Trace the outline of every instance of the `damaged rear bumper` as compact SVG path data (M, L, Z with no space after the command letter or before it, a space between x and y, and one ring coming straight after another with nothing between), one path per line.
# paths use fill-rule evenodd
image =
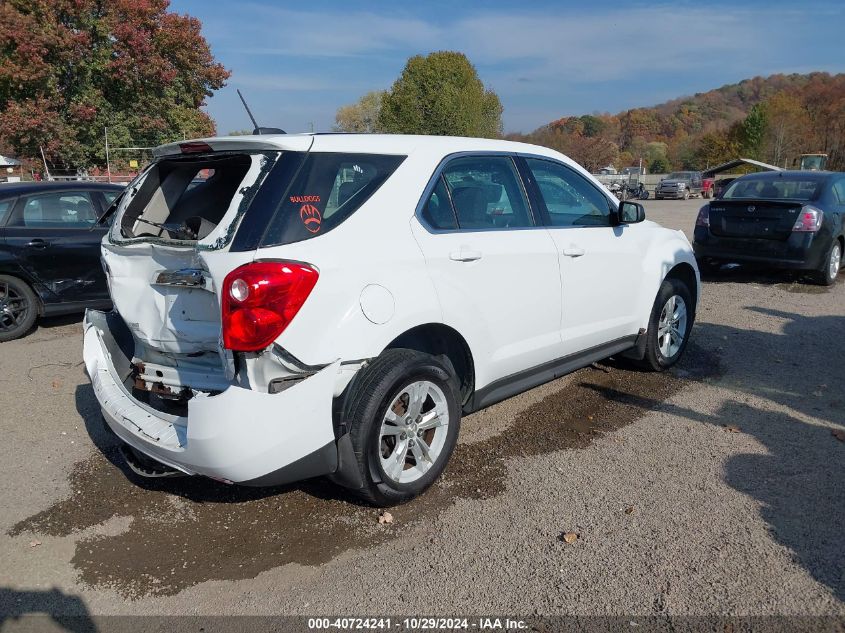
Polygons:
M277 485L335 472L338 468L338 450L332 420L332 403L339 360L283 392L274 394L259 392L233 385L216 395L197 395L188 401L187 416L168 415L134 399L124 383L130 371L131 335L118 314L87 310L84 322L84 362L106 422L121 439L135 449L165 465L188 474L198 474L233 483L260 486Z

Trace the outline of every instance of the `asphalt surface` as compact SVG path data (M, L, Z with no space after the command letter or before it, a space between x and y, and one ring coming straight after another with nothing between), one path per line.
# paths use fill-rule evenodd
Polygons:
M845 282L828 289L803 284L792 276L730 270L706 281L690 348L677 368L666 374L646 374L612 362L596 365L465 418L459 447L444 480L418 501L391 510L394 523L379 525L377 510L355 504L322 480L275 490L243 490L199 479L144 482L126 474L113 439L102 427L95 399L81 363L81 317L48 320L27 337L0 347L0 613L131 614L578 614L582 615L805 614L845 616L845 485ZM690 232L700 202L647 201L647 217Z

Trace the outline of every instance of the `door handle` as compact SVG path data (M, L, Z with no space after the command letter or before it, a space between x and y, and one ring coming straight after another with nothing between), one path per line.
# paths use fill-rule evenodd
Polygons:
M451 252L449 256L451 260L461 262L469 262L481 259L482 253L478 251L461 247L460 250Z
M49 242L45 241L46 240L36 238L27 243L27 246L31 248L37 248L41 249L49 246Z
M568 257L572 257L574 258L582 256L585 254L585 250L581 248L575 247L571 247L563 249L563 255Z

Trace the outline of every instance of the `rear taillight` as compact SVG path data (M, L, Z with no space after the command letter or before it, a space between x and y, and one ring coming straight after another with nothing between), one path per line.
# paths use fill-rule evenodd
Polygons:
M822 224L823 218L823 211L809 205L800 208L799 216L794 224L792 228L792 232L814 232L818 231Z
M695 226L710 227L709 214L709 205L704 205L699 211L696 219Z
M235 269L225 277L222 292L222 330L224 348L236 351L257 351L266 348L285 330L302 306L316 284L319 274L315 268L306 263L283 261L249 263Z

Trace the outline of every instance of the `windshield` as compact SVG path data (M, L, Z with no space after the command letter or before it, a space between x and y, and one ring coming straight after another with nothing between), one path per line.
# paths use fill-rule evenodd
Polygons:
M668 179L686 179L690 177L690 176L689 172L672 172L668 177Z
M813 199L819 184L817 180L802 178L795 178L791 179L781 178L774 180L767 178L738 179L732 183L721 198L726 200L737 199L801 200L806 201Z

